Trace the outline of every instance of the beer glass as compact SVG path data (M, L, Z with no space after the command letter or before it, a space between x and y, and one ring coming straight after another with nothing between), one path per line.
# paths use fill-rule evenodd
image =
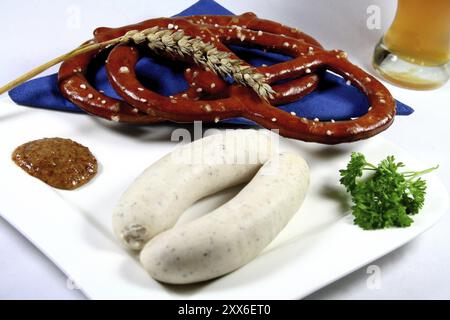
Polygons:
M397 12L394 21L387 32L375 48L373 63L374 68L387 80L399 86L421 90L436 88L446 83L450 76L450 0L398 0Z

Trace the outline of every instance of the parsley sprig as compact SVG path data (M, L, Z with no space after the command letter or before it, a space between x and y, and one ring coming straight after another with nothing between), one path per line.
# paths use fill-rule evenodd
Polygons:
M366 230L387 228L388 227L409 227L413 221L411 215L417 214L424 204L426 191L426 181L419 177L438 168L438 166L421 171L411 171L399 172L399 168L405 167L402 162L395 162L394 156L389 156L383 160L376 166L366 161L364 154L353 152L346 169L340 170L341 179L340 180L341 184L345 186L347 191L351 194L353 203L352 211L355 218L354 223ZM371 173L366 175L363 177L363 173Z

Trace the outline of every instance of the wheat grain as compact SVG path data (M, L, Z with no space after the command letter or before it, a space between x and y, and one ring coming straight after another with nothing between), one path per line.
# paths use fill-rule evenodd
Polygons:
M138 44L146 41L149 48L157 54L166 53L177 55L181 57L190 57L197 64L210 69L224 78L230 76L237 82L251 88L262 98L266 100L273 97L274 92L270 85L266 83L266 79L263 74L259 73L253 68L247 65L244 65L242 60L232 58L229 52L218 50L211 42L205 42L199 38L194 38L185 34L183 30L179 30L159 29L158 26L140 31L133 30L126 33L120 40L121 44L131 41Z

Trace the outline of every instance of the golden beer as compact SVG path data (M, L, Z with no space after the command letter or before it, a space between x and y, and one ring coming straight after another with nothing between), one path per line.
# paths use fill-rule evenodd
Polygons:
M374 61L374 66L385 78L398 85L416 89L430 89L443 85L450 76L449 66L450 56L450 0L398 0L397 12L393 23L375 50Z

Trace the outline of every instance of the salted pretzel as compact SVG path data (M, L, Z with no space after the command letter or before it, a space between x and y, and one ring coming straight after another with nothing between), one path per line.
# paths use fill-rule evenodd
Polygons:
M90 63L101 51L97 50L76 56L64 62L59 70L59 85L63 95L89 113L108 119L134 123L151 123L162 120L157 117L139 112L139 110L122 101L107 96L90 85L85 76ZM280 85L275 98L271 99L271 103L276 105L294 101L306 95L316 88L318 79L317 75L312 74L307 77L300 79L289 85ZM212 74L196 66L186 69L185 76L188 83L197 83L199 87L188 90L188 96L195 99L199 98L198 88L202 88L204 89L203 95L208 92L211 97L220 97L227 85L220 77L215 77L216 87L212 88L202 85L211 81ZM247 13L241 16L190 16L188 20L200 25L222 25L245 26L258 28L264 20L258 19L253 13ZM94 31L95 39L91 41L105 41L121 35L130 30L141 30L154 25L159 19L152 19L141 23L116 29L104 28L99 28ZM269 21L269 23L264 23L264 29L276 33L294 34L299 39L304 39L313 45L320 47L319 43L313 38L295 30L277 23ZM206 28L202 27L202 34Z
M99 55L101 50L95 50L74 57L65 61L61 66L58 74L60 91L69 100L88 113L111 120L138 124L152 123L163 120L151 114L141 112L136 108L123 101L108 96L94 88L86 78L89 65L94 58ZM201 16L190 16L186 18L168 19L152 19L136 24L114 29L101 27L94 30L94 39L89 43L106 41L122 35L131 30L142 30L158 24L163 28L172 22L185 25L184 19L193 24L201 25L200 34L204 36L218 36L209 30L214 26L227 26L252 28L256 30L264 30L268 32L295 36L297 39L305 41L316 47L322 47L315 39L297 30L272 21L257 18L254 13L246 13L240 16L219 16L215 15ZM178 96L187 96L193 99L197 99L208 94L208 98L217 98L223 96L228 86L224 80L212 73L194 65L187 67L184 75L187 82L197 84ZM284 104L295 101L315 90L318 83L318 75L310 74L305 77L299 78L288 84L279 85L275 87L275 96L269 99L272 105ZM213 80L215 84L213 89L210 85ZM199 87L202 91L201 96Z
M228 85L210 70L201 70L197 67L186 69L185 76L192 86L189 90L170 97L165 97L145 88L138 80L134 69L139 57L139 51L136 46L127 44L119 45L112 49L106 62L108 77L114 89L128 104L114 100L97 99L101 105L95 105L84 97L98 94L87 82L84 76L85 69L81 67L80 57L73 58L78 64L70 60L61 67L60 78L60 87L63 94L88 112L119 121L142 123L164 119L177 122L190 122L195 120L214 121L235 117L243 117L270 129L278 129L281 135L296 139L331 144L353 141L370 137L384 130L392 123L395 113L395 102L389 92L379 81L348 61L344 52L336 50L326 51L317 43L298 32L287 30L282 33L272 33L274 27L280 28L280 24L259 22L253 15L235 17L210 16L168 19L164 18L149 20L139 24L115 29L100 28L95 31L95 41L101 41L122 36L128 32L157 26L163 30L175 26L191 37L201 38L213 44L218 50L229 53L231 58L238 59L225 45L235 44L261 48L291 56L292 60L274 65L255 68L257 72L264 75L268 84L272 84L275 94L270 99L261 99L253 90L236 83ZM309 89L313 89L318 80L314 71L328 69L342 76L358 88L367 96L370 106L366 114L357 119L341 121L299 118L295 115L283 111L273 106L278 103L284 103L298 99ZM281 80L295 79L283 84L276 84ZM188 59L184 58L183 63L193 63ZM168 55L173 59L181 58ZM72 62L72 74L69 67ZM243 67L249 67L244 61ZM248 28L262 28L253 30Z
M238 26L244 29L249 29L249 30L266 32L294 38L298 40L302 40L314 47L322 48L322 45L315 39L309 35L304 33L297 29L289 27L274 21L258 18L257 15L251 12L248 12L241 15L234 16L226 15L194 15L186 17L187 20L192 23L207 27L212 26L217 27L221 26L226 27L234 27Z

